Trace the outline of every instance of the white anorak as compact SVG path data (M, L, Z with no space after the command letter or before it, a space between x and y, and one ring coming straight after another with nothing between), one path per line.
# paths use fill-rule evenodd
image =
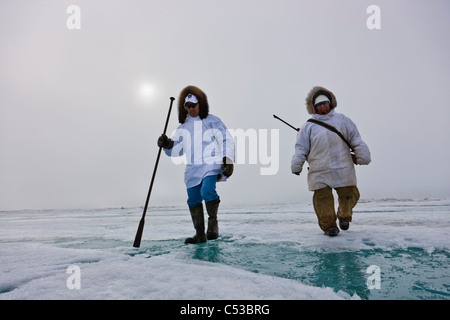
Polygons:
M225 181L226 177L222 173L223 157L227 157L234 162L235 156L235 147L233 138L228 131L224 123L216 116L210 114L202 120L199 116L195 117L188 115L186 121L177 128L172 136L175 145L170 149L164 149L166 155L174 157L185 156L186 167L184 179L187 188L191 188L200 184L204 178L208 176L222 174L222 178L220 181Z
M319 125L307 121L302 127L298 134L295 146L295 153L291 162L291 171L294 173L300 173L305 161L309 163L308 182L309 191L317 190L326 187L334 188L350 186L356 186L357 182L355 170L350 151L346 143L335 133ZM357 160L357 164L366 165L370 163L371 157L368 147L362 139L355 124L349 118L342 114L336 113L334 109L326 115L312 114L312 118L324 122L333 126L343 135L353 148Z

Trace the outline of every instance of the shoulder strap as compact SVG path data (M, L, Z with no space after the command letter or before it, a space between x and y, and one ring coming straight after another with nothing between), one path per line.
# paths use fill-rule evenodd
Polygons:
M321 121L314 119L310 119L306 121L309 122L314 123L316 124L326 128L331 131L334 132L345 142L352 152L354 152L354 150L349 143L339 131L335 127Z

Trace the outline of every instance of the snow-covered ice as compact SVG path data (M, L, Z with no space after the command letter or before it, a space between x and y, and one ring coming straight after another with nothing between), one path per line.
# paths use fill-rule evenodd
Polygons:
M137 249L132 246L143 208L122 208L79 210L29 210L0 212L0 299L208 299L448 299L450 283L449 252L450 200L387 200L360 201L355 209L354 218L348 231L341 231L338 237L331 238L323 235L317 224L317 219L310 204L277 204L261 206L227 206L223 200L219 215L220 239L197 245L184 245L184 238L195 234L187 207L149 207L141 247ZM366 272L370 265L379 266L380 289L368 288L367 282L371 274ZM67 273L70 266L79 267L78 281L80 289L68 289L75 273Z

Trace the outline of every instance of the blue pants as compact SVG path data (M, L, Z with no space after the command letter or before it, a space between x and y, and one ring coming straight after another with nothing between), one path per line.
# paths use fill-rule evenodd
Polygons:
M191 188L187 188L187 192L188 196L187 202L188 206L194 207L201 204L203 200L206 202L212 201L218 199L219 197L216 191L216 187L217 175L209 176L204 178L200 184Z

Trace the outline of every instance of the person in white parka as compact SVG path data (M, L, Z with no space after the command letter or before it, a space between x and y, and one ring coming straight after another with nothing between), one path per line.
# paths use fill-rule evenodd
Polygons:
M231 176L234 170L235 148L234 141L227 128L220 118L209 113L209 106L206 94L199 88L195 86L187 86L181 91L178 101L178 119L180 124L170 139L164 134L159 137L157 143L168 156L175 157L186 156L186 167L184 178L188 197L187 202L196 233L193 237L186 238L185 243L195 244L219 238L219 230L217 218L220 198L216 190L216 182L225 181ZM204 200L208 217L208 227L205 235L205 228L203 202Z
M371 163L371 155L368 147L361 137L355 124L347 116L334 112L337 105L336 98L332 92L320 86L316 86L308 94L306 100L307 112L311 114L313 119L318 120L334 127L338 130L353 149L354 154L350 153L349 147L339 135L320 125L307 121L301 128L295 144L295 153L291 162L291 172L297 175L301 173L305 161L309 163L308 174L308 184L309 190L314 192L313 203L320 227L326 235L335 236L340 232L335 220L339 218L339 225L342 230L347 230L352 219L353 209L356 205L360 196L358 188L354 164L365 165ZM338 210L336 215L332 190L335 189L338 195Z

